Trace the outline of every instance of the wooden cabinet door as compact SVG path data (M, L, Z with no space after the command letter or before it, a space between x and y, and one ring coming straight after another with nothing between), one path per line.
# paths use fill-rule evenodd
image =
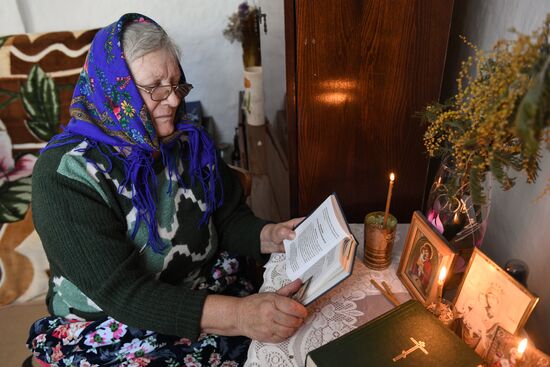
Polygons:
M360 223L368 212L384 209L390 171L397 174L391 211L401 221L409 221L414 210L421 208L428 160L423 148L422 137L424 130L415 114L427 104L439 98L453 4L453 0L285 0L286 61L287 83L287 114L289 134L289 156L292 215L305 215L333 191L340 197L349 220Z

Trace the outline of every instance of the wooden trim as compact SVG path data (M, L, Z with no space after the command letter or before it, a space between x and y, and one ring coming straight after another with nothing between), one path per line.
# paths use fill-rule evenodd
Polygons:
M455 26L456 18L454 17L456 4L453 0L451 2L451 21L449 24L447 31L447 43L445 47L444 66L441 72L441 81L439 86L438 99L439 102L443 102L447 97L442 94L445 75L451 69L449 65L450 62L448 58L449 54L450 37L452 33L452 28ZM427 208L426 207L431 187L440 164L441 160L437 158L430 158L426 170L425 186L424 189L421 207L421 211L425 213ZM445 94L450 93L447 90Z
M246 130L244 119L242 107L244 91L239 91L238 114L238 122L237 126L238 132L238 138L240 154L240 160L241 158L240 166L246 170L250 169L249 168L248 155L248 151L246 135L247 135Z
M298 199L298 172L298 142L296 90L297 90L296 81L297 54L296 49L296 36L295 31L296 27L295 8L295 0L285 0L284 6L285 26L285 47L286 69L286 90L287 95L286 100L287 104L286 109L288 129L288 156L290 199L290 211L291 217L295 217L299 215L298 210L299 206Z

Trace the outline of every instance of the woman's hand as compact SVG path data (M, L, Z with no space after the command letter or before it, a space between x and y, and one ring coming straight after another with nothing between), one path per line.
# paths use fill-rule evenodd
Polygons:
M307 309L302 305L288 297L299 289L302 283L299 279L282 288L275 293L264 293L256 294L246 297L240 299L236 311L236 325L241 334L258 341L276 343L282 342L294 334L304 322L307 315Z
M243 335L259 341L276 343L284 340L293 335L304 322L307 315L307 308L288 297L297 292L303 283L298 279L283 287L275 293L260 293L241 298L218 295L210 295L206 297L201 320L201 328L203 332L220 335L232 336Z
M260 252L264 254L268 254L276 252L284 252L284 246L282 241L285 239L291 240L295 238L294 228L305 218L301 217L302 218L295 218L288 221L275 224L268 224L263 227L260 234L260 241L261 245Z

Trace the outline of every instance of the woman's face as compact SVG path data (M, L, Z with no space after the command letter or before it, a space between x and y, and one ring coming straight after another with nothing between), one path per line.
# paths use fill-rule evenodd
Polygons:
M161 49L149 53L135 60L129 64L135 83L141 86L151 88L161 85L174 85L178 84L181 77L177 61L167 49ZM173 91L167 99L160 101L153 101L150 94L145 91L138 89L150 114L155 129L159 137L165 137L173 133L174 129L174 119L176 112L181 100Z

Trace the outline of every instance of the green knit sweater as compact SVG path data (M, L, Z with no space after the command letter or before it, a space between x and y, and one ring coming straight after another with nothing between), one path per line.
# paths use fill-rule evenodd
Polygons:
M259 242L260 230L267 223L254 216L243 200L240 182L222 161L219 168L224 188L224 202L212 217L208 225L198 226L205 208L203 192L198 183L189 189L179 188L173 177L171 194L168 194L169 177L160 160L155 163L158 185L157 219L159 224L159 234L166 246L162 254L155 253L146 243L148 236L147 227L142 223L134 240L129 239L135 224L136 212L131 203L131 195L127 188L118 189L124 177L122 162L115 158L111 159L113 167L107 174L100 171L78 151L86 142L46 150L39 158L33 171L33 218L36 229L42 241L51 266L50 288L47 301L50 312L54 315L92 320L108 315L128 325L161 333L196 339L200 331L200 322L206 291L193 289L208 267L216 251L223 249L261 259ZM85 155L105 168L109 162L94 148ZM113 154L109 147L102 145L102 151ZM181 169L185 177L185 166Z

